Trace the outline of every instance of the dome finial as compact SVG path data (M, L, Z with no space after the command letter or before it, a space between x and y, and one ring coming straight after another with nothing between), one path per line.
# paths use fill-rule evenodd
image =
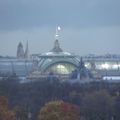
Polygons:
M50 51L55 52L62 52L63 51L60 47L59 41L56 39L54 43L54 46L52 50Z
M50 51L55 52L61 52L64 51L60 48L59 39L58 41L59 37L59 32L61 29L61 27L59 26L56 27L55 39L54 46L52 50Z

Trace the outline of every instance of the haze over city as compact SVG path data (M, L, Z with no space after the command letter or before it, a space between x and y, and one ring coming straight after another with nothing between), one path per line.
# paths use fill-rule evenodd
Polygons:
M22 0L18 1L14 0L0 0L0 55L9 55L16 56L17 45L21 41L25 47L27 39L29 43L30 54L35 53L40 53L49 51L53 46L55 31L57 25L61 26L60 37L60 43L63 50L71 52L80 55L85 55L91 53L97 54L101 54L112 53L119 54L120 48L120 13L119 15L120 7L120 1L118 0L112 1L114 0L70 0L72 1L66 0L67 1L61 0L49 0L51 1L43 0Z

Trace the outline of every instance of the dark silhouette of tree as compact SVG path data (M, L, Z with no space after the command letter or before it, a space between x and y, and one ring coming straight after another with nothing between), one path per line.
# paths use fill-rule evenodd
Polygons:
M82 113L84 117L88 120L110 120L112 116L113 99L106 91L100 90L102 91L95 92L91 94L86 94L84 98L83 97L82 108Z
M114 115L113 116L114 120L119 120L120 118L120 95L118 95L115 100L114 109Z
M28 110L26 106L16 106L14 109L15 114L16 112L16 118L19 120L19 119L22 120L28 120Z

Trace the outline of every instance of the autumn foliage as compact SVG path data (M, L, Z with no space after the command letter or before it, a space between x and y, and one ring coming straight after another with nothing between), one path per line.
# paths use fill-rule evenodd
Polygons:
M43 108L42 108L38 117L38 120L80 120L80 114L79 107L76 106L69 103L66 103L62 101L54 101L52 102L47 103Z
M8 101L6 97L2 96L0 96L0 120L15 120L15 116L14 112L13 112L8 109Z

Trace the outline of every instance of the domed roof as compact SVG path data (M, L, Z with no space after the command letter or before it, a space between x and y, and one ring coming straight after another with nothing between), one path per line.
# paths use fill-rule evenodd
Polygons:
M54 45L52 49L53 50L51 50L48 52L44 53L41 55L39 56L44 56L48 57L52 56L61 57L69 56L67 57L73 56L71 53L63 51L62 48L61 48L58 40L55 40Z
M71 53L67 52L62 52L56 53L58 52L50 52L52 51L48 52L41 55L54 56L71 56Z

